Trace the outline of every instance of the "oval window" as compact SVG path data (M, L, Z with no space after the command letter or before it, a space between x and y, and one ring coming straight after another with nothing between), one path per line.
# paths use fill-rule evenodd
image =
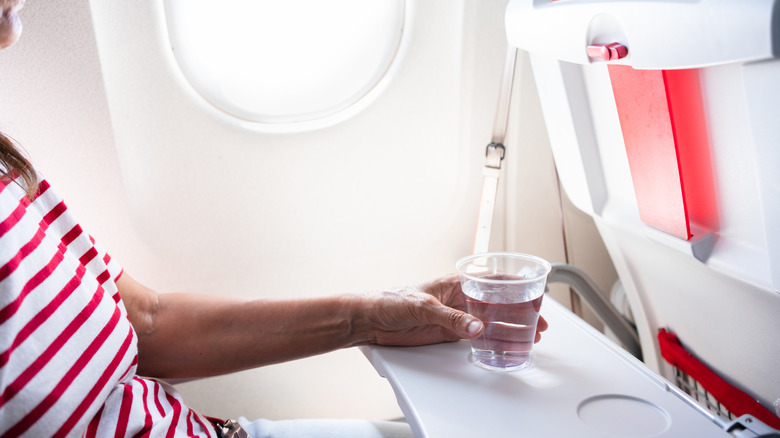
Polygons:
M379 94L390 77L401 48L405 17L405 0L223 0L219 2L196 0L165 0L165 11L170 41L175 57L184 75L198 93L215 107L234 116L274 130L302 130L309 126L329 125L345 119L363 108Z

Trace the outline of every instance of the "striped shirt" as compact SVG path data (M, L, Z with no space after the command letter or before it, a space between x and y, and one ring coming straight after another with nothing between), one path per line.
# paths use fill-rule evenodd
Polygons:
M31 203L17 183L0 179L0 438L15 437L216 437L214 429L207 419L188 408L174 389L162 382L137 376L137 338L115 284L122 273L121 267L76 222L46 181L41 182L37 195Z

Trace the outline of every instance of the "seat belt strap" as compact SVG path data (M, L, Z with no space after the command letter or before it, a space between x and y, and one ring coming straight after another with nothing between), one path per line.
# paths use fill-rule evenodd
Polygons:
M509 45L507 53L498 104L491 142L487 145L485 163L483 170L483 184L473 248L473 254L488 252L499 178L501 171L501 163L505 155L505 148L504 144L508 123L508 119L517 53L517 49Z

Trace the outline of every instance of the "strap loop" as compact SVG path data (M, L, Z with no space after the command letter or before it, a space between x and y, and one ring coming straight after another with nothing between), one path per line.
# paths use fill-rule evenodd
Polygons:
M506 149L503 143L506 135L512 87L514 80L514 76L517 52L516 48L509 46L507 53L495 121L492 136L492 141L487 145L485 153L486 157L483 172L483 184L473 248L473 253L482 253L488 251L501 166L501 162L505 156Z

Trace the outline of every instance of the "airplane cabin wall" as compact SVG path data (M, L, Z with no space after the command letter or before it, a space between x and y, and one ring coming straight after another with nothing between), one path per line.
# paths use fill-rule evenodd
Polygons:
M456 259L471 252L485 146L490 136L505 52L503 14L506 1L410 1L412 40L397 76L379 99L355 117L331 128L292 134L270 134L244 128L210 107L186 84L169 50L161 2L77 2L28 2L21 14L26 28L20 42L0 54L0 129L16 138L87 229L133 277L156 290L261 297L314 296L380 289L424 280L453 271ZM603 289L609 289L616 276L591 220L560 197L528 59L520 56L498 210L491 249L530 252L554 262L570 261L591 273ZM205 414L221 417L338 417L393 418L401 415L391 390L355 348L298 361L177 385L187 401ZM568 305L569 290L555 286L552 295Z

